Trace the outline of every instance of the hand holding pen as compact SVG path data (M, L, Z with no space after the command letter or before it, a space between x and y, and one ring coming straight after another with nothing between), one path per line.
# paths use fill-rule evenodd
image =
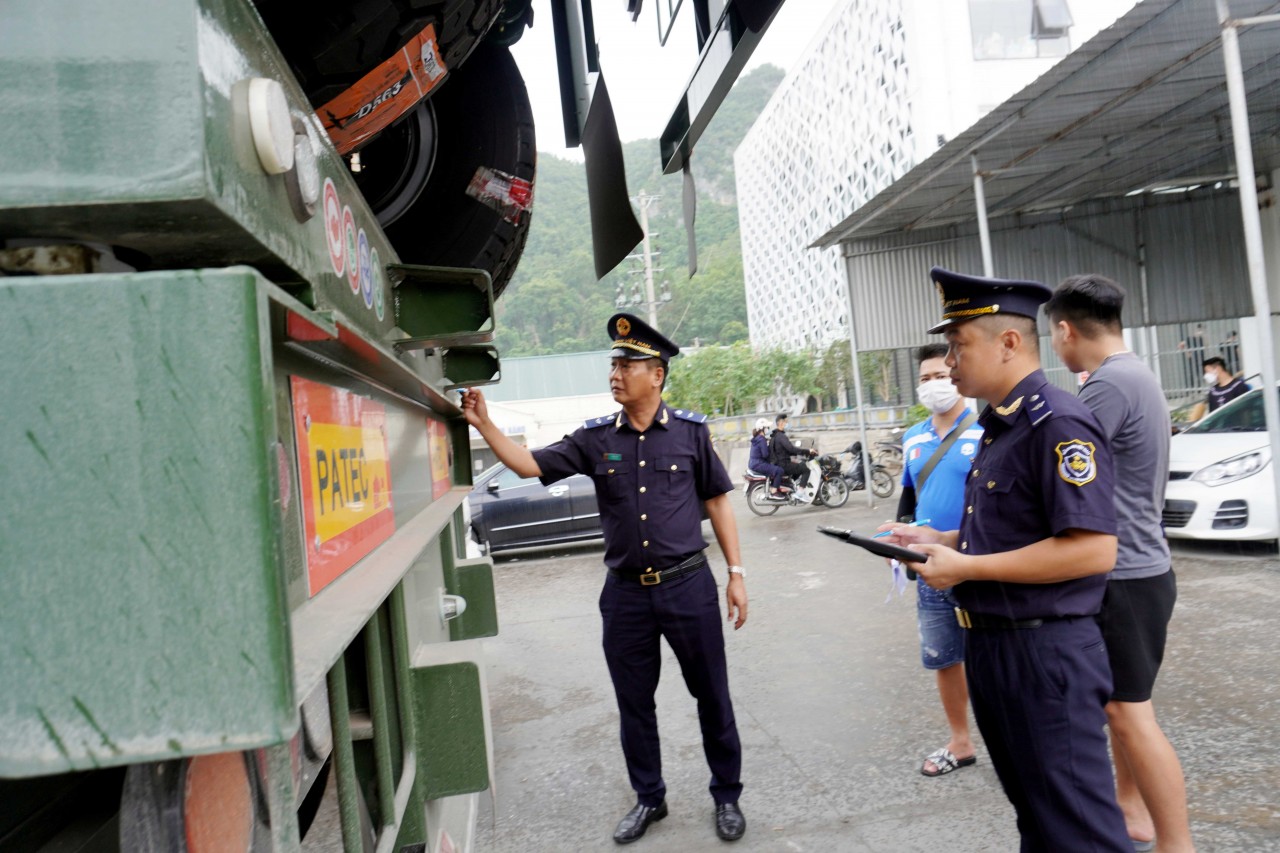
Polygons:
M883 524L879 529L881 531L874 534L872 538L883 538L894 534L903 527L917 527L926 526L931 523L931 519L921 519L910 523L897 525L887 530Z

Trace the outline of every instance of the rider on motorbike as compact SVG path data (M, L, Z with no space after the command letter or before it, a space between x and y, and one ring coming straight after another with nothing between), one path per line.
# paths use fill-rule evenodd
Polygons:
M748 465L749 469L769 478L771 495L778 497L782 496L781 479L784 473L782 468L770 462L770 450L768 438L769 428L769 423L766 418L758 418L755 423L752 434L750 456Z
M776 425L770 441L771 461L785 472L799 488L807 487L809 478L809 467L803 463L791 461L793 456L817 456L817 450L805 450L794 445L785 434L788 416L784 413L776 416Z

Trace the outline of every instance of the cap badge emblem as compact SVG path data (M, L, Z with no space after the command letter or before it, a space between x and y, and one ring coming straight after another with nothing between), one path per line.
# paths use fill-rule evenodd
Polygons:
M617 333L624 336L630 334L631 326L629 320L624 317L617 319L616 326Z

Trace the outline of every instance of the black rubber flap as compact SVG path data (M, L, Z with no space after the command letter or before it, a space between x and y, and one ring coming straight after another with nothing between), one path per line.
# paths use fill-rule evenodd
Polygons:
M598 279L602 278L622 261L643 238L643 233L631 207L627 188L622 148L603 73L598 77L582 135L582 144L586 167L595 270Z

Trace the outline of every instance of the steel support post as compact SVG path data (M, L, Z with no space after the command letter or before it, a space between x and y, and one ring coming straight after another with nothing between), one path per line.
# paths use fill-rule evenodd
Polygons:
M991 244L988 221L983 177L979 165L977 152L970 154L973 176L976 212L978 225L983 264L984 276L993 278L993 264Z
M1259 214L1255 171L1239 42L1240 21L1231 20L1227 0L1216 0L1221 32L1224 65L1229 101L1249 277L1256 318L1259 325L1259 348L1262 362L1263 400L1271 451L1273 472L1280 461L1280 398L1277 394L1277 374L1273 336L1273 322L1264 261L1261 222ZM1276 505L1280 508L1280 477L1273 477Z
M849 260L842 249L841 258L843 264L848 306L848 324L853 382L863 454L860 463L863 469L865 498L869 507L874 507L875 503L871 483L870 446L868 438L862 394L862 385L860 371L855 320L855 309L851 278L849 272Z

